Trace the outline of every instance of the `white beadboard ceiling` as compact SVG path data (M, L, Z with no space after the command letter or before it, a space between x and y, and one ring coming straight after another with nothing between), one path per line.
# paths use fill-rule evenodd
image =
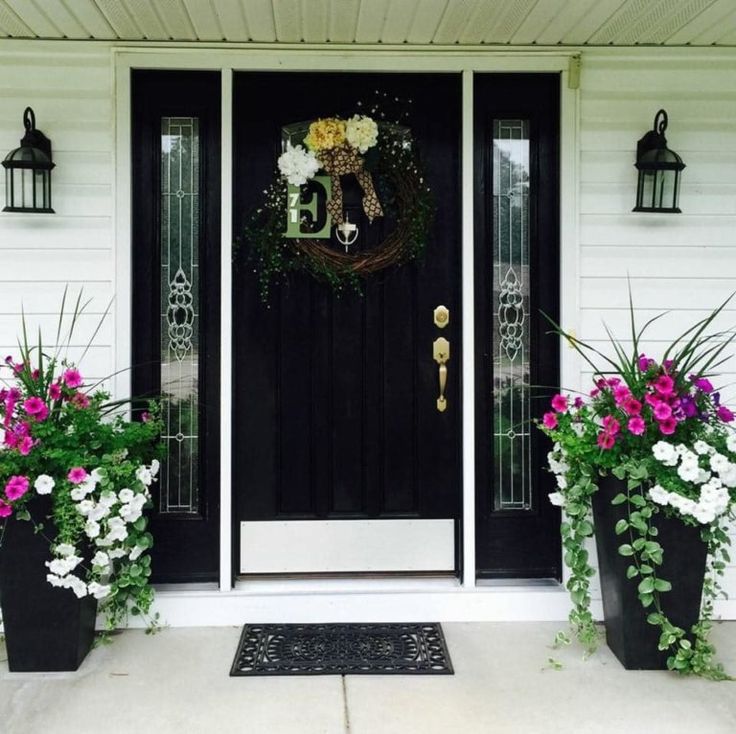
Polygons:
M736 46L736 0L0 0L0 37L85 40L295 43L473 45L596 45Z

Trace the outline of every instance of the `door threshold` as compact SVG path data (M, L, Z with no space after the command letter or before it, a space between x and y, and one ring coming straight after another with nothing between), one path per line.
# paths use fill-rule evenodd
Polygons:
M396 591L433 590L443 591L461 587L460 580L453 574L367 574L355 575L341 574L321 575L274 575L242 576L237 579L234 585L235 591L244 591L268 593L277 592L316 593L336 593Z

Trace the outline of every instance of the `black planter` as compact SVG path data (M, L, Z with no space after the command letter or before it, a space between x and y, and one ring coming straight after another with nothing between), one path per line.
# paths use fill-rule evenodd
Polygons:
M12 519L7 520L0 556L0 605L4 625L9 668L10 672L76 671L93 644L97 601L89 596L80 599L69 589L54 588L46 580L48 569L44 562L51 560L48 541L45 536L53 538L56 531L51 521L45 519L50 510L50 498L42 497L30 501L29 509L36 522L44 522L43 535L34 533L33 523Z
M627 516L626 503L612 507L611 500L620 492L626 492L625 483L613 477L599 479L599 490L593 497L593 514L604 611L607 644L625 668L649 670L666 669L667 651L658 651L658 644L661 631L659 627L648 623L646 618L653 608L643 609L636 590L641 578L626 579L626 570L633 560L618 553L619 545L626 542L627 535L617 536L614 531L616 521ZM688 633L699 617L708 546L701 540L699 528L685 525L678 519L669 519L661 513L652 519L659 532L656 539L663 548L663 564L658 569L658 575L672 583L672 591L660 594L662 610L674 625L681 627Z

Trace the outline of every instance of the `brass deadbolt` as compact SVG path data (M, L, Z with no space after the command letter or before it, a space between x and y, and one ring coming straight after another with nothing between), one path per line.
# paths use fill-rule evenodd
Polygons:
M449 316L450 316L448 308L443 305L438 305L434 310L434 321L435 325L439 328L443 328L447 326L449 322Z

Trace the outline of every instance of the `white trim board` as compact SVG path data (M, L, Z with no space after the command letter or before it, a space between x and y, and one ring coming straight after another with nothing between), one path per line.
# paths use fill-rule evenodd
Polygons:
M240 523L240 572L245 574L304 573L417 572L453 572L455 568L455 521L451 519L384 519L380 520L343 520L249 521Z

